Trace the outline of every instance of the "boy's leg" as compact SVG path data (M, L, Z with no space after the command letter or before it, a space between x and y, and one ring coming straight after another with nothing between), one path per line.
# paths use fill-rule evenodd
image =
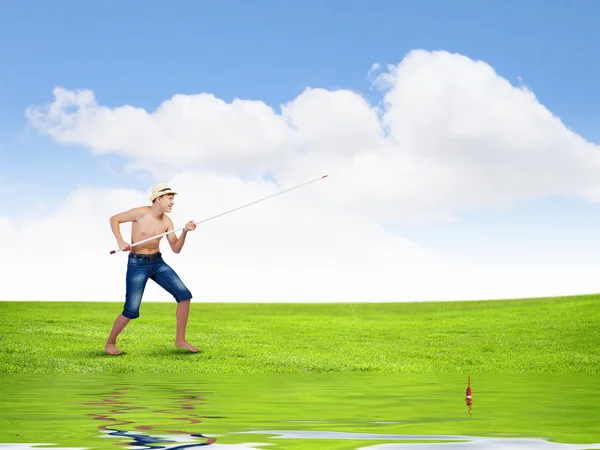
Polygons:
M105 347L106 352L110 354L116 355L121 354L119 350L116 346L116 340L118 336L128 323L132 320L120 314L115 320L110 334Z
M185 338L185 335L189 313L191 300L188 299L178 302L176 312L176 338L175 345L180 348L184 348L197 353L198 349L187 342Z
M155 270L151 277L154 281L171 294L175 299L177 303L176 316L176 334L175 343L176 347L183 348L193 352L199 352L197 348L186 341L185 336L189 314L190 306L192 295L188 289L173 269L162 259L161 262Z
M148 279L149 271L149 265L146 261L129 258L128 261L126 279L126 297L122 313L115 319L111 332L107 340L105 348L107 353L116 355L121 353L116 346L116 339L130 321L139 317L139 311L143 293Z

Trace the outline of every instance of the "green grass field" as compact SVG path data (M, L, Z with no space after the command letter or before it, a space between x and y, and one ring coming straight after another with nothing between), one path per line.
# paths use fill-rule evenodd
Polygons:
M122 305L118 303L70 302L0 302L0 373L122 373L145 372L165 373L352 372L409 373L600 373L600 294L574 297L468 302L444 302L377 304L214 304L197 301L192 304L186 339L201 349L196 355L174 347L175 319L175 303L143 303L140 318L130 323L117 342L123 354L115 356L105 354L104 345L112 324Z

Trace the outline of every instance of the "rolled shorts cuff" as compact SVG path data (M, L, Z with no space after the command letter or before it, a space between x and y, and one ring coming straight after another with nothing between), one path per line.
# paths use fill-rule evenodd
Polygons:
M174 296L176 302L179 303L182 301L187 300L191 300L192 298L192 293L188 290L180 293L176 293L178 294Z
M123 316L130 319L136 319L139 317L139 313L130 312L125 310L123 310L122 313Z

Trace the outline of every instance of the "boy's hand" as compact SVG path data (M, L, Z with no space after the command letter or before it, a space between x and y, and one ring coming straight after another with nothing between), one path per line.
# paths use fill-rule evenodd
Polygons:
M119 249L122 251L127 251L131 250L131 245L128 243L124 241L119 241L121 242L118 242Z
M193 220L190 220L187 224L186 222L185 230L186 232L191 231L196 229L196 225Z

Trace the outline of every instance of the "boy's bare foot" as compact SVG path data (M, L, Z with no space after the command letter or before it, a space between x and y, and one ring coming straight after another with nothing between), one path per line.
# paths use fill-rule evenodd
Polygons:
M184 348L192 352L197 352L199 351L198 348L197 348L190 344L186 341L176 341L175 343L176 347L180 348Z
M105 348L106 352L113 355L117 355L121 353L120 352L118 348L117 348L115 344L106 344Z

